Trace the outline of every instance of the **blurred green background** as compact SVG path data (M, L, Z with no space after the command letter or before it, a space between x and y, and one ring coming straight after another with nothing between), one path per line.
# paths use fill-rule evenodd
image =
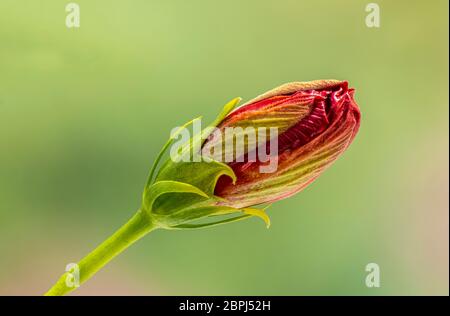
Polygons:
M347 79L356 90L356 98L363 115L360 133L344 156L302 193L271 206L272 226L268 231L258 219L193 232L156 231L133 246L77 291L73 295L351 295L387 295L448 294L449 290L448 65L448 1L377 1L381 8L381 28L367 28L365 22L367 1L296 0L162 1L74 1L81 6L81 28L69 30L65 25L67 1L0 0L0 295L41 295L54 283L69 262L76 262L125 222L139 206L141 192L152 160L166 140L171 129L201 114L211 120L228 100L239 95L246 100L283 83L326 78ZM381 288L365 287L365 266L372 261L381 267Z

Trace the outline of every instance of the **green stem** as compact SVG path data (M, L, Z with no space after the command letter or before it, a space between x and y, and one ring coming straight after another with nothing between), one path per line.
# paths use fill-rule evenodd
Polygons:
M109 238L101 244L93 251L84 258L78 263L79 279L79 286L90 278L111 260L125 249L151 231L157 228L155 224L146 213L139 210L132 218ZM44 295L49 296L57 296L64 295L77 288L74 284L73 279L75 275L74 270L63 274L51 289Z

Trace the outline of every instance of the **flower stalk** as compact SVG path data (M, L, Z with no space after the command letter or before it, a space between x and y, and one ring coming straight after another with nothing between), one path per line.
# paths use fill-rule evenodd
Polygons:
M139 210L133 217L110 237L101 244L78 263L79 279L79 286L88 280L111 260L135 242L158 227L153 222L146 213ZM48 296L59 296L67 294L77 288L72 283L73 275L69 272L65 272L55 284L45 295Z

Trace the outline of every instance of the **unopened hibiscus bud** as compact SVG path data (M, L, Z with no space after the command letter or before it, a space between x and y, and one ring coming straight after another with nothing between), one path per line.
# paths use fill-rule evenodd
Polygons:
M264 210L253 208L258 205L272 202L288 197L304 188L321 174L350 144L359 128L360 116L359 110L353 98L353 89L349 89L347 82L334 80L320 80L316 81L288 83L263 94L232 111L239 100L235 99L225 106L224 111L212 125L192 137L182 150L176 150L179 154L177 159L168 159L157 173L153 184L149 183L144 193L143 209L147 210L160 225L166 228L177 228L200 227L189 223L200 218L242 212L246 215L259 216L269 225L269 220ZM203 159L193 159L197 151L201 152Z
M332 80L321 80L309 82L297 82L285 84L266 93L246 103L229 114L218 126L221 131L233 127L257 127L262 126L278 128L277 170L272 173L262 173L260 170L262 161L235 161L227 164L233 169L237 179L235 184L227 177L221 177L215 188L215 194L226 199L228 204L240 208L258 204L272 202L290 196L303 189L320 175L350 144L358 131L360 120L360 113L358 107L353 98L354 90L348 88L347 82ZM246 148L251 152L245 152L247 156L256 151L258 145ZM212 146L206 141L205 147Z
M195 229L229 223L253 217L260 217L269 227L270 221L264 209L256 206L280 200L300 191L319 176L349 145L358 131L360 120L360 112L353 98L353 89L348 88L347 82L334 80L321 80L317 81L289 83L267 92L233 111L240 99L236 98L229 102L213 123L204 129L198 128L197 119L175 130L155 161L144 189L141 207L133 217L110 237L76 265L77 285L85 282L113 258L136 241L155 229ZM51 295L63 295L73 290L73 274L66 272L46 294ZM159 167L161 159L180 135L186 134L185 127L193 123L194 136L188 138L182 147L170 148L171 155L175 154L176 158L170 157Z

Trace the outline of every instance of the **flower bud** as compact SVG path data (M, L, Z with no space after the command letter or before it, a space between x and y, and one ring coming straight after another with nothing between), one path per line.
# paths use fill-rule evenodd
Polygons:
M316 81L288 83L265 93L260 96L233 110L240 98L234 99L227 104L222 112L212 124L192 137L180 150L178 156L183 159L169 159L157 170L158 163L179 133L174 132L156 160L144 190L142 208L159 227L180 229L204 227L232 222L254 216L262 218L269 227L270 221L264 209L252 208L257 205L273 202L290 196L300 191L317 178L349 145L357 133L360 122L360 112L353 98L354 90L348 88L347 82L334 80L320 80ZM195 224L189 223L197 220L241 212L241 215L207 223ZM192 159L200 151L202 159ZM194 120L177 130L182 130Z
M260 168L264 163L260 161L258 154L256 161L235 161L227 163L233 170L237 179L234 185L229 177L222 176L215 187L215 194L227 200L227 204L239 208L276 201L290 196L300 191L317 178L338 156L342 154L352 141L358 130L360 122L360 113L358 107L353 98L354 90L348 88L347 82L332 80L320 80L316 81L288 83L263 94L231 112L218 126L221 131L231 127L274 127L278 129L278 146L275 159L279 165L273 173L262 173ZM261 144L247 146L246 157L255 152ZM203 146L207 148L212 145L207 141ZM269 144L263 144L267 149Z

